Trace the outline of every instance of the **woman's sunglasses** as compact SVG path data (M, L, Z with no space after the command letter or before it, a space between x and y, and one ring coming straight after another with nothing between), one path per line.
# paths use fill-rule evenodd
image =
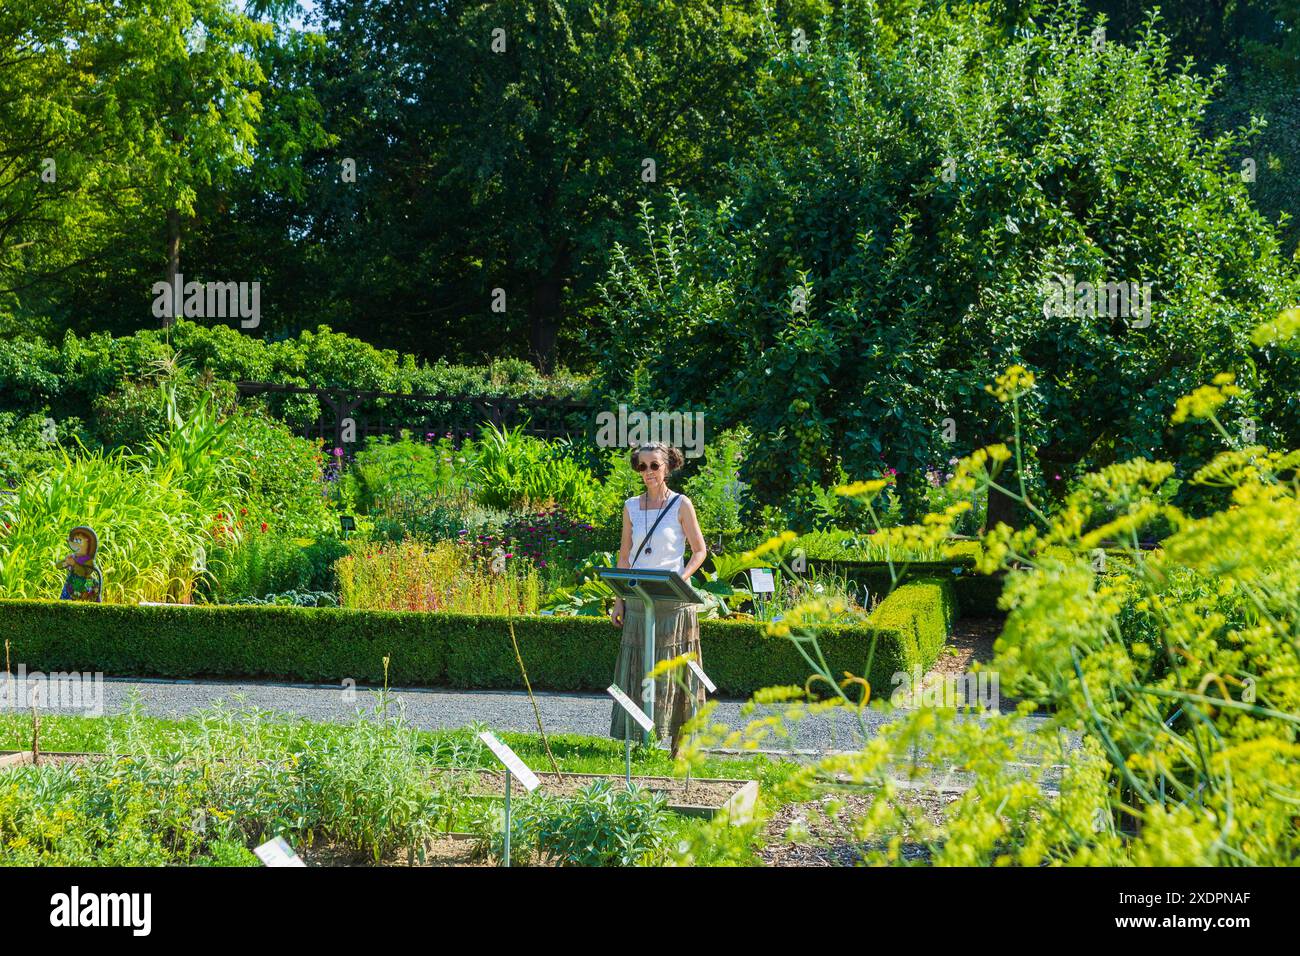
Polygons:
M644 471L648 468L651 470L656 471L660 470L660 462L656 460L651 462L639 461L636 467L638 471Z

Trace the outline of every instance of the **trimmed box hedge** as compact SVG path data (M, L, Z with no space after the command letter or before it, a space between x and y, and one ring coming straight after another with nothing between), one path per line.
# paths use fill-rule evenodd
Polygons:
M871 617L872 625L882 629L902 633L904 652L896 666L887 671L891 675L901 670L910 672L918 663L922 671L927 671L942 652L957 616L957 602L953 582L942 578L927 578L903 584L878 605ZM873 687L881 687L873 680Z
M0 601L0 631L12 644L12 659L33 671L98 671L115 676L186 678L202 676L281 679L334 684L348 677L362 684L379 684L384 676L382 658L390 656L389 683L395 686L446 686L469 688L518 688L522 686L505 616L264 606L132 606L53 601ZM931 666L948 633L954 607L951 581L935 579L905 584L880 605L866 626L829 629L821 636L821 649L835 673L863 674L873 637L878 641L870 680L874 688L886 687L893 673ZM547 616L513 617L515 634L533 687L557 690L604 690L612 679L621 634L603 618ZM805 683L809 667L788 639L765 636L762 624L702 619L700 626L704 667L724 695L746 696L763 687Z
M896 563L896 569L900 574L903 584L929 578L945 578L951 580L956 598L957 608L961 617L1000 617L1006 614L997 607L1003 589L1005 574L983 575L974 571L974 557L932 562ZM810 573L825 572L843 575L858 588L866 587L873 595L888 592L891 585L889 568L886 562L808 559Z

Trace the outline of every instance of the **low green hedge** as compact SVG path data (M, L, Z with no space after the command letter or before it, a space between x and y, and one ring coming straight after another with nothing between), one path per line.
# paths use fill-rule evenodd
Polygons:
M33 671L98 671L115 676L186 678L199 676L260 678L332 683L351 678L362 684L380 684L384 676L382 658L390 657L389 682L395 686L446 685L469 688L520 688L521 681L505 617L455 614L264 606L130 606L51 601L0 601L0 631L12 644L12 659ZM936 621L952 622L952 583L940 579L906 584L881 604L865 626L828 629L820 639L822 651L834 672L863 673L873 637L878 641L870 679L873 687L887 686L893 672L932 665L947 632L936 634ZM514 630L533 686L553 690L603 690L612 680L620 633L603 618L544 616L514 617ZM809 669L789 639L766 636L762 624L702 619L700 626L704 667L724 695L746 696L763 687L804 683Z
M895 568L904 584L922 579L945 578L952 582L959 614L963 617L1001 617L1005 613L998 608L998 601L1004 585L1004 574L982 575L974 571L974 557L932 562L896 563ZM828 572L843 575L859 589L865 587L873 594L888 593L891 583L889 567L885 562L836 560L815 560L809 559L809 573Z
M945 578L926 578L904 583L878 605L871 617L871 622L876 628L901 633L903 653L897 665L887 672L891 675L900 670L909 671L919 663L922 671L928 670L942 651L957 615L957 600L953 582ZM873 680L873 687L881 687Z

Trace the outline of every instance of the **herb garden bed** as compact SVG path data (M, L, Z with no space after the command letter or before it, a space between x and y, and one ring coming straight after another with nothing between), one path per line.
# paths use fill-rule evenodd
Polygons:
M758 792L758 781L714 778L634 777L632 782L647 792L664 795L669 811L686 816L711 818L725 811L733 823L747 822L752 817ZM559 775L543 772L537 774L543 789L549 796L572 797L595 781L605 780L616 790L625 790L625 776L612 774L566 773ZM469 797L484 799L501 799L504 792L504 772L496 770L474 770L435 768L433 781L444 775L467 782ZM41 752L34 762L32 751L0 751L0 771L37 762L44 765L79 764L89 760L109 758L111 754L80 752Z
M666 798L668 809L681 815L711 818L725 811L733 823L747 822L752 816L758 792L758 781L710 778L693 778L688 782L685 778L632 776L632 782L647 792L662 794ZM625 776L619 775L572 773L537 773L542 789L550 795L570 797L597 780L607 781L615 790L626 789ZM465 770L439 769L438 774L447 774L469 781L471 797L502 797L504 792L504 772L493 770Z

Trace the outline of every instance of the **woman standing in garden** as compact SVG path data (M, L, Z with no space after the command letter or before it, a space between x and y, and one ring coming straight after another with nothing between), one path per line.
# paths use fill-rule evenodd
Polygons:
M681 450L657 441L634 448L629 458L645 484L643 493L625 501L618 567L676 571L687 581L702 564L708 552L691 499L668 488L667 478L685 463ZM659 661L690 653L701 663L698 624L694 605L659 604L655 620L655 662L644 663L644 613L639 600L629 607L619 598L611 611L611 621L624 629L615 674L615 683L634 700L641 700L643 676ZM678 746L681 726L704 701L702 686L689 670L656 681L654 717L657 737L670 736L674 757ZM640 735L618 703L614 704L610 735L617 739ZM690 561L685 561L685 545L690 543ZM688 693L678 682L683 681L689 689Z

